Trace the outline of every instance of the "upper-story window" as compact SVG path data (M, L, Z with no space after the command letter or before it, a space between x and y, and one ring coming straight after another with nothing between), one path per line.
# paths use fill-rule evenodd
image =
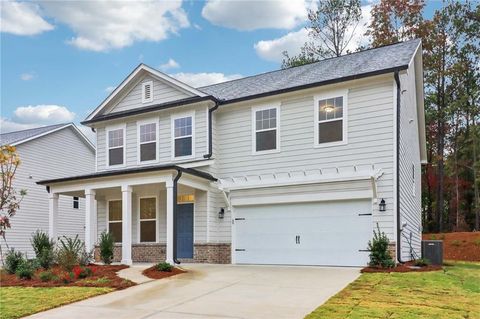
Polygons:
M338 95L326 98L315 98L315 145L320 146L325 146L343 144L346 142L346 127L345 123L346 99L346 94L342 95Z
M279 126L279 106L269 107L254 108L252 109L253 115L253 125L254 129L253 144L253 153L259 153L270 152L279 150L279 134L278 130Z
M143 163L148 162L156 161L158 157L157 156L157 141L158 135L157 124L158 120L151 122L139 122L137 127L138 129L139 155L139 162Z
M148 103L153 101L153 81L149 81L142 83L142 103Z
M115 128L107 129L107 148L108 166L117 166L124 165L125 149L125 126L120 128Z
M173 137L173 150L174 158L184 157L188 157L193 156L194 127L194 115L190 115L186 116L172 117Z

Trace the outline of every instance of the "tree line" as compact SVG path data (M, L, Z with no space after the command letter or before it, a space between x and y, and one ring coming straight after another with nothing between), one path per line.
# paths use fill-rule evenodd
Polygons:
M309 23L307 27L309 39L302 47L299 54L291 56L288 52L283 52L284 57L282 67L287 68L314 62L326 58L338 56L358 50L377 47L411 39L418 38L422 39L428 163L422 166L422 217L424 231L432 232L480 230L480 154L480 6L479 2L461 1L445 1L440 9L436 10L431 18L425 18L425 2L421 0L382 0L374 5L371 10L371 18L364 36L369 39L369 43L357 44L352 42L358 32L362 15L360 0L320 0L316 9L308 12Z

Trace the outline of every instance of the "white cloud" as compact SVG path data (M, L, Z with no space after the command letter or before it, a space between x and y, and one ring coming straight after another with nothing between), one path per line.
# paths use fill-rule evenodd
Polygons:
M308 32L304 27L302 29L288 33L282 37L270 40L263 40L258 42L253 46L258 56L266 60L276 62L281 62L283 58L282 52L287 50L290 56L297 55L305 42L309 41ZM365 35L369 23L371 19L371 5L362 6L362 17L347 48L351 52L355 51L358 46L366 44L370 41ZM353 33L353 28L349 28L346 33L350 35Z
M0 31L17 35L35 35L51 30L55 27L47 22L40 14L40 9L37 4L25 2L2 1L0 8Z
M159 70L160 69L164 71L171 69L178 68L181 66L174 60L175 59L170 58L167 62L159 66Z
M110 93L114 91L116 87L114 86L109 86L105 88L105 92Z
M38 105L34 106L31 105L27 106L22 106L17 108L14 112L14 122L22 124L29 124L42 125L58 123L69 122L73 121L75 117L75 113L70 111L65 106L53 105Z
M209 0L202 10L202 16L213 24L243 31L249 31L257 29L269 28L282 29L291 29L304 22L307 18L307 8L312 7L313 0L280 0L274 1L270 0L262 1L249 1L241 0L233 1Z
M35 76L36 75L32 72L27 72L29 73L23 73L20 75L20 79L24 81L28 81L32 80Z
M186 73L180 72L182 73L171 74L169 75L180 81L190 85L195 88L209 85L227 81L237 79L243 77L239 74L226 75L222 73Z
M161 1L154 1L47 1L42 2L42 6L46 13L57 21L67 25L77 34L67 42L81 49L96 51L105 51L127 47L138 41L160 41L166 39L172 34L177 34L180 29L190 26L186 13L182 8L182 1Z

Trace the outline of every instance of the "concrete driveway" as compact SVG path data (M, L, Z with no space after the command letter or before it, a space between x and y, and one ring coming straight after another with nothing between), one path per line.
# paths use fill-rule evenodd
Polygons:
M31 316L31 318L83 318L87 319L100 318L113 318L117 319L130 318L193 318L286 318L291 319L302 318L359 276L359 269L350 268L265 266L209 265L183 265L190 272L162 280L148 282L128 289L96 297Z

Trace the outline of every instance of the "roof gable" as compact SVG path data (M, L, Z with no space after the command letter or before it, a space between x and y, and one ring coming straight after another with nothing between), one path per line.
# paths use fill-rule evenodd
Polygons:
M128 109L139 108L192 97L203 97L207 94L193 88L188 85L154 69L144 64L140 64L85 120L87 122L95 118L106 114L128 110ZM142 83L152 81L153 87L153 101L146 103L142 103Z

